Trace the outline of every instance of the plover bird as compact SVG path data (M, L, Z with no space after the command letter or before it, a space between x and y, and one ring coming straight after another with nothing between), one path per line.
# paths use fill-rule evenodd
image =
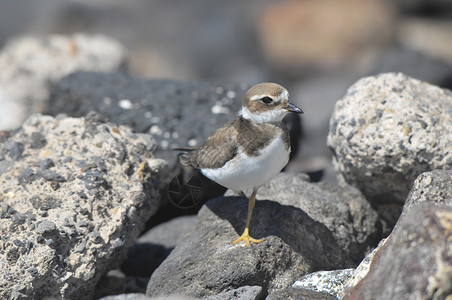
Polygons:
M254 239L249 234L249 227L252 214L257 190L283 169L288 162L291 149L288 130L282 121L285 115L290 112L302 114L302 110L289 102L289 92L283 87L275 83L260 83L250 88L244 96L242 103L242 111L241 115L222 126L210 135L201 147L176 149L184 152L179 156L181 164L194 167L201 170L202 174L214 181L246 197L244 190L253 189L250 197L246 225L243 234L230 244L235 244L242 241L249 247L254 243L260 243L265 239Z

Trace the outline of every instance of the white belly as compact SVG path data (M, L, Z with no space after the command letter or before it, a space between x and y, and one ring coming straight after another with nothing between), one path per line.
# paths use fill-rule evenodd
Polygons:
M287 163L289 158L290 148L287 150L281 138L277 138L261 151L259 156L247 156L240 148L236 157L225 164L222 168L214 169L202 169L201 172L210 179L230 189L238 192L251 188L259 187L268 182L273 177L280 172Z

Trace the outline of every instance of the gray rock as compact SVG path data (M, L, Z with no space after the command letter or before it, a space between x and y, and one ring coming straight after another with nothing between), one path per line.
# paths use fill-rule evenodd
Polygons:
M90 111L96 111L106 116L113 123L131 126L135 132L149 132L156 138L157 142L156 152L158 157L165 157L172 153L169 149L176 147L182 147L200 145L211 132L234 117L241 107L241 97L249 86L227 88L204 83L197 83L172 80L149 80L137 78L123 74L108 74L79 72L66 77L56 85L52 93L47 112L54 115L64 113L73 116L84 116Z
M326 74L322 74L305 78L297 83L291 90L291 98L294 103L306 109L306 113L302 116L304 133L302 146L303 150L297 157L297 161L289 166L289 170L294 171L311 172L326 169L326 173L321 179L334 183L336 180L334 172L329 177L328 168L331 162L331 152L325 143L328 133L328 124L336 101L342 97L350 86L365 74L370 75L389 72L401 72L409 76L446 88L452 88L452 65L415 51L402 47L389 47L378 52L375 58L369 61L367 68L360 68L359 74L343 72L343 70L330 71Z
M452 255L450 251L450 238L452 227L452 208L447 206L430 206L425 204L414 207L401 217L394 230L387 240L384 246L378 250L374 257L368 273L355 287L348 291L343 299L446 299L452 292L451 284L452 280Z
M368 254L354 271L352 275L347 282L343 285L342 290L338 293L337 298L342 299L348 290L349 290L355 286L366 276L368 272L374 257L378 250L384 245L387 240L387 238L380 241L380 242L378 246Z
M94 294L94 299L116 295L127 294L140 294L144 295L147 286L148 278L138 277L134 277L124 276L115 270L111 271L105 276L101 278L96 286Z
M137 243L150 243L154 244L161 245L168 249L173 248L177 245L177 243L186 237L186 235L192 232L194 228L196 216L194 214L189 216L184 216L178 217L169 221L158 225L142 235L138 238Z
M154 296L181 294L202 298L245 285L261 285L265 292L288 287L297 278L312 271L346 264L350 266L352 264L344 252L339 247L325 227L316 223L300 210L270 201L259 201L253 217L259 222L252 222L251 234L258 238L265 236L267 240L250 248L240 245L229 245L243 229L248 204L246 199L228 197L211 200L200 211L198 217L198 228L190 237L180 243L152 275L147 290L147 295ZM292 228L291 232L284 232L284 228Z
M245 286L232 290L220 293L216 295L204 298L203 300L225 300L223 299L232 300L256 300L263 299L262 291L262 287L258 286Z
M128 276L150 277L152 273L164 260L170 253L179 241L183 239L188 234L194 230L195 216L182 216L161 224L153 228L138 238L136 244L129 250L127 259L122 263L121 270Z
M427 205L431 207L435 206L444 207L444 205L452 205L452 188L451 184L452 180L452 172L449 170L435 170L430 172L426 172L418 176L418 178L414 181L413 186L406 200L401 218L403 220L408 213L414 208L420 206ZM368 273L376 253L385 246L388 239L384 239L379 244L361 263L356 269L351 279L348 281L344 290L347 291L352 290ZM398 228L401 225L397 225Z
M174 295L167 297L149 297L144 294L140 293L129 293L125 294L121 294L112 296L108 296L100 298L100 300L200 300L191 297L178 295ZM229 299L227 298L220 298L223 299ZM238 299L236 298L231 298L234 299Z
M150 300L153 298L148 297L144 294L136 293L129 293L127 294L123 294L111 296L108 296L100 298L100 300Z
M352 260L357 264L359 263L366 253L373 249L380 239L381 231L377 213L375 212L359 190L350 186L337 187L324 183L314 184L307 182L304 174L298 174L280 173L266 185L258 190L257 199L271 199L283 205L290 205L299 208L315 221L326 226L342 249L346 250Z
M46 106L50 87L64 76L73 72L82 70L86 71L111 72L123 69L125 62L125 51L119 43L104 36L93 36L82 34L75 34L71 36L52 35L45 38L23 37L13 39L7 43L0 53L0 104L0 130L17 128L30 114L43 111Z
M334 162L337 170L346 182L359 188L369 200L378 203L403 203L415 178L424 171L443 167L452 166L452 152L448 151L452 142L452 105L452 92L400 74L389 73L362 79L349 88L346 95L337 102L330 123L330 131L328 137L328 144L334 152Z
M302 175L279 174L274 180L260 190L251 225L251 235L257 238L266 237L265 241L250 248L246 247L242 244L229 245L229 242L235 239L242 233L245 223L248 205L247 199L235 197L223 197L211 200L199 212L195 228L192 234L177 245L168 257L151 276L147 291L148 296L182 294L197 297L204 297L246 285L261 285L265 294L288 287L298 278L318 270L340 269L353 266L356 255L363 257L365 252L359 252L375 243L378 235L376 214L356 189L349 193L354 196L347 198L338 193L323 191L319 186L303 181L307 178Z
M292 285L293 288L311 290L328 294L340 299L343 293L345 285L352 276L354 272L354 269L342 269L344 270L324 271L320 271L309 274L297 281Z
M272 293L267 297L266 296L265 300L336 300L337 298L331 295L324 293L311 290L307 290L294 288L287 288L285 289L279 290Z
M432 171L423 173L417 177L409 194L403 208L403 212L404 214L416 206L423 203L427 203L430 205L440 206L445 205L452 205L452 170L434 170Z
M149 182L140 183L136 173L142 161L149 161L152 165L154 160L152 152L155 142L151 136L133 133L127 128L102 122L95 114L85 118L55 118L48 116L32 115L21 128L11 133L0 146L0 161L9 161L8 167L0 175L0 225L2 232L0 243L0 287L0 298L11 299L51 296L76 299L89 299L99 278L109 270L117 267L143 228L146 221L158 208L160 201L157 173L149 171ZM38 131L48 142L40 148L32 147L33 141L31 137ZM8 144L21 143L23 147L22 155L11 157L11 148ZM43 172L50 170L61 175L65 180L50 181ZM49 159L53 162L50 169L42 168L41 162ZM162 169L160 174L164 174L164 165Z

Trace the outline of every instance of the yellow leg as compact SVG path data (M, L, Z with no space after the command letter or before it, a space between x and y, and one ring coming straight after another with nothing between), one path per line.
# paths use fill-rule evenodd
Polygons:
M249 227L253 210L255 205L255 199L257 190L253 190L253 192L250 198L249 199L249 203L247 219L246 226L244 231L242 235L236 240L232 242L231 241L231 245L238 243L241 241L244 241L247 247L251 247L251 246L250 242L255 243L259 243L265 240L263 239L259 239L259 240L252 238L249 234Z

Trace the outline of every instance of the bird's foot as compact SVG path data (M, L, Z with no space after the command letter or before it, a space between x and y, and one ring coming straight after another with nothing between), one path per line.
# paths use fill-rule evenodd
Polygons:
M229 244L233 245L243 241L245 242L245 246L250 247L251 247L251 243L253 243L257 244L265 240L266 239L255 239L250 236L247 232L244 232L239 238Z

